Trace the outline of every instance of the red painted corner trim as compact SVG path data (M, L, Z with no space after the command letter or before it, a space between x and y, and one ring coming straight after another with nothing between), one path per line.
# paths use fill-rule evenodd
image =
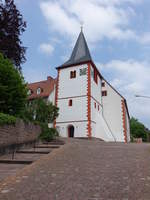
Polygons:
M122 114L123 126L124 140L126 144L127 142L127 133L126 120L126 115L125 104L124 100L121 100Z
M91 127L91 70L90 63L88 63L88 67L87 80L87 121L88 119L87 128L87 136L90 138L92 136Z
M58 94L59 84L60 70L59 68L58 70L58 74L56 83L56 87L55 98L55 105L57 108L58 102ZM56 128L56 119L53 124L54 128Z

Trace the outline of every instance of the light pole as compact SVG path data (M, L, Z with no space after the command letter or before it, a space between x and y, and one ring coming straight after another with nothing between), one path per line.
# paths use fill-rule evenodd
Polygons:
M146 98L150 99L150 96L137 95L135 95L135 97L140 98Z

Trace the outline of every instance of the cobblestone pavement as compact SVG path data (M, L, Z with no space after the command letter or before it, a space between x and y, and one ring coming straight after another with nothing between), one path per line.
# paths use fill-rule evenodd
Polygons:
M36 154L32 153L34 154L20 153L15 153L14 158L13 160L12 159L12 154L7 154L0 156L0 160L6 160L15 161L33 161L33 162L37 160L42 156L44 155L42 154L38 154L37 152L41 151L43 152L47 151L50 152L52 151L46 148L44 149L45 148L40 149L42 148L35 148L37 149L32 148L28 148L26 149L20 149L23 151L28 151L26 152L34 151L35 149L36 153ZM2 180L3 182L3 179L11 175L17 174L15 173L20 170L26 166L25 164L16 164L18 163L14 164L0 163L0 185Z
M72 140L68 140L65 145L55 150L51 153L42 157L39 160L32 164L27 166L15 175L4 180L0 185L0 200L150 200L150 144L133 144L111 143L105 143L98 140L90 140L74 139Z

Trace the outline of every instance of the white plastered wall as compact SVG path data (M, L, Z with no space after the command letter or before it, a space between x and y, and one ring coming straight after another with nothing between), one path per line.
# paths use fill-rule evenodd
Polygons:
M123 142L124 142L123 124L122 113L122 107L121 102L122 98L106 81L105 83L105 87L102 87L103 92L105 89L107 92L107 96L103 96L102 98L103 108L103 116L105 120L109 127L109 128L113 134L116 140L116 141Z
M102 115L102 106L99 105L99 111L98 109L98 105L95 101L95 100L91 98L91 109L92 113L91 111L92 121L93 121L91 127L92 125L92 137L100 138L101 139L105 141L115 141L115 138L114 140L113 136L110 131ZM96 104L96 109L95 106L95 102Z
M69 125L73 125L74 127L74 137L87 137L87 128L86 130L87 126L87 122L73 122L69 123L57 123L57 126L56 127L61 137L68 137L68 127Z
M87 97L85 96L86 97L70 98L58 100L59 114L58 119L57 117L57 122L75 121L80 121L87 120L87 115L86 117L87 111ZM70 99L72 99L72 106L68 106L69 100Z
M91 65L91 116L92 124L91 122L92 132L92 137L94 137L99 138L106 141L114 141L114 139L104 119L102 115L102 106L101 85L101 80L99 76L98 75L98 80L97 84L94 80L93 75L93 68ZM95 106L95 102L96 104L96 109ZM98 111L98 107L99 105L99 109Z
M61 69L60 72L59 79L58 98L64 98L68 97L77 96L86 95L87 91L87 74L82 76L80 76L80 69L87 68L87 65L83 64L85 65L80 65L72 67ZM76 70L76 78L74 78L70 79L70 71L73 71Z
M84 69L88 67L85 63L84 65L80 65L72 67L61 69L59 74L58 101L59 112L59 116L56 121L56 126L59 130L60 134L60 136L64 137L68 137L68 127L69 125L73 125L75 129L74 132L74 137L87 137L87 95L87 73L84 75L80 76L80 69ZM76 78L74 78L70 79L70 71L73 71L76 70ZM72 99L72 106L69 106L69 100Z

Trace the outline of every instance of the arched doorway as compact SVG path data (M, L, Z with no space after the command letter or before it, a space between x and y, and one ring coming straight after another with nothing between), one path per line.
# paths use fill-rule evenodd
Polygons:
M69 125L68 128L68 137L74 137L74 126L73 125Z

